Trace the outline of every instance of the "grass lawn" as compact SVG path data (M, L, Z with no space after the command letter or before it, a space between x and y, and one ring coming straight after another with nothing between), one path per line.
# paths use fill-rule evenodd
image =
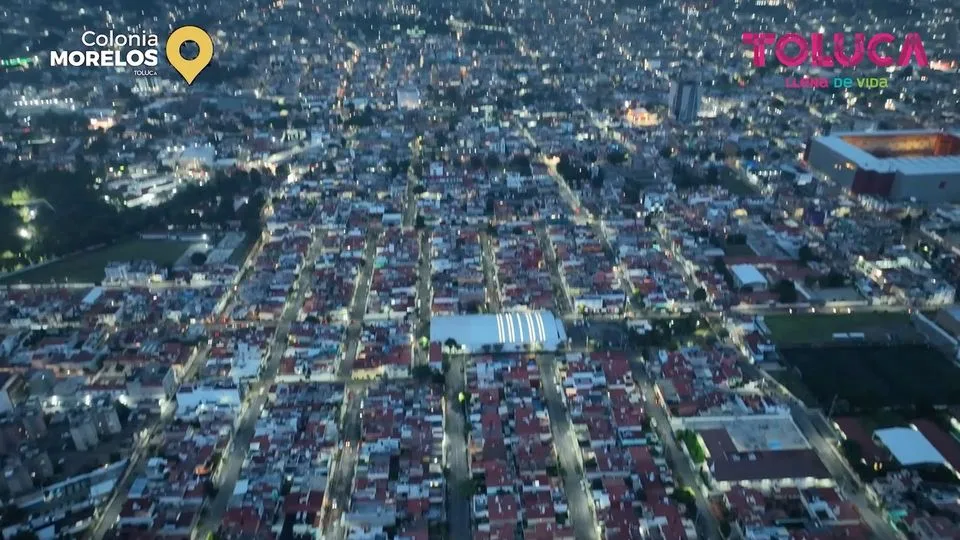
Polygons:
M6 284L29 283L49 283L53 280L59 282L67 281L74 282L100 282L104 276L104 267L111 261L152 260L161 265L173 264L192 243L186 242L159 240L144 240L138 239L71 256L44 266L0 279L0 283Z
M778 345L833 342L833 333L864 333L866 339L883 339L889 334L914 336L916 332L911 325L910 316L904 313L881 313L865 312L846 314L794 314L768 315L764 317L764 323L769 328L773 341Z

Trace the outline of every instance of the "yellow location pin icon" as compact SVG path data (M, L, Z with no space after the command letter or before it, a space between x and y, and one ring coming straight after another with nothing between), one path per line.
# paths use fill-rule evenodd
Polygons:
M211 37L201 28L194 26L183 26L173 31L166 41L166 55L169 62L181 75L190 86L199 74L210 62L213 56L213 43ZM200 51L195 59L185 59L180 52L181 45L189 41L197 43Z

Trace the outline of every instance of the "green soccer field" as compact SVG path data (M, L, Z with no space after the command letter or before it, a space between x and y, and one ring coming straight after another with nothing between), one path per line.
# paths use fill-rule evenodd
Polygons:
M772 340L778 345L833 342L835 333L863 333L866 339L877 339L888 334L904 335L905 333L914 334L909 315L905 313L893 313L865 312L863 313L837 314L792 314L768 315L764 317L764 323L769 328Z
M132 240L92 251L70 256L47 265L14 275L3 278L0 282L7 285L22 283L37 284L67 281L85 283L101 281L104 277L104 267L111 261L151 260L160 265L173 264L192 243L188 242L161 240Z

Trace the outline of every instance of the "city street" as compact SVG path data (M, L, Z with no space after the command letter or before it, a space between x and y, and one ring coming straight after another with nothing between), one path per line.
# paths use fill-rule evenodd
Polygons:
M152 455L150 451L150 446L170 423L173 419L177 408L175 400L166 404L160 418L136 447L129 459L128 466L115 487L114 492L110 501L99 514L99 519L91 530L90 538L101 540L117 520L120 512L128 496L129 491L134 481L144 472L147 463ZM196 350L190 358L180 381L181 385L195 378L200 366L205 362L209 347L204 341Z
M367 297L370 289L377 246L377 240L381 232L380 228L372 227L367 232L363 256L364 263L361 267L350 311L350 321L344 339L345 345L338 372L341 379L350 381L354 362L358 353L359 342L362 325L366 309Z
M831 432L829 426L825 425L818 411L810 409L764 370L753 367L766 383L767 390L789 404L794 422L813 447L844 494L856 504L864 520L871 530L875 538L894 540L901 537L867 499L864 485L840 452L838 443Z
M536 231L546 265L549 269L555 297L555 304L561 316L577 315L573 305L559 264L556 257L556 253L552 244L548 237L544 223L541 221L536 223Z
M444 430L445 431L446 465L449 471L446 484L448 501L447 507L450 538L468 540L472 537L471 516L471 497L465 494L463 488L472 479L468 461L465 433L466 425L458 397L465 387L464 374L466 359L463 355L452 355L449 359L450 364L446 378Z
M195 528L198 537L203 538L209 533L216 531L231 497L240 473L245 456L255 432L256 422L260 415L266 402L265 392L273 384L286 344L291 324L296 318L302 306L312 278L312 273L309 269L320 252L321 244L315 236L304 259L305 268L301 270L295 286L293 295L288 298L273 338L269 356L261 369L260 378L249 388L241 420L230 443L229 450L221 464L225 469L219 472L217 485L218 489L217 495L212 501L208 501L207 511Z
M554 445L557 452L564 488L567 498L570 518L577 538L584 540L599 540L599 529L595 513L594 505L583 474L583 462L575 434L563 399L558 388L555 373L555 361L552 355L538 355L538 362L541 374L542 387L547 405Z
M359 452L362 433L361 428L361 407L365 386L348 384L341 421L341 439L343 443L334 460L328 480L321 522L321 529L324 533L324 538L340 539L345 537L346 532L339 519L343 512L349 509L353 478Z
M696 498L697 508L697 528L706 539L720 539L720 524L711 511L709 502L703 493L702 481L699 475L693 468L689 460L680 448L671 427L669 416L663 407L656 402L654 388L646 373L643 358L638 355L631 358L631 366L634 378L645 398L646 410L655 421L657 434L663 445L668 462L682 485L691 487Z
M486 231L481 231L480 235L482 251L482 263L486 287L486 296L488 304L488 311L492 313L499 313L502 308L496 262L496 248L493 241L490 236Z

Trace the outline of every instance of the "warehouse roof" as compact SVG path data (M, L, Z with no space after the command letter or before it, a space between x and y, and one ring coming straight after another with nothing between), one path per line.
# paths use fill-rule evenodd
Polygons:
M540 344L547 349L555 349L559 343L566 341L566 335L561 321L548 311L522 311L496 314L437 316L431 317L430 332L430 341L435 342L444 342L451 338L470 350L474 352L485 345L501 344L506 345Z
M875 431L875 435L901 465L906 466L924 464L946 464L946 460L926 438L923 434L914 429L905 427L895 427Z
M738 264L730 267L730 270L742 285L755 285L753 284L767 285L767 280L763 275L754 265L746 264Z

